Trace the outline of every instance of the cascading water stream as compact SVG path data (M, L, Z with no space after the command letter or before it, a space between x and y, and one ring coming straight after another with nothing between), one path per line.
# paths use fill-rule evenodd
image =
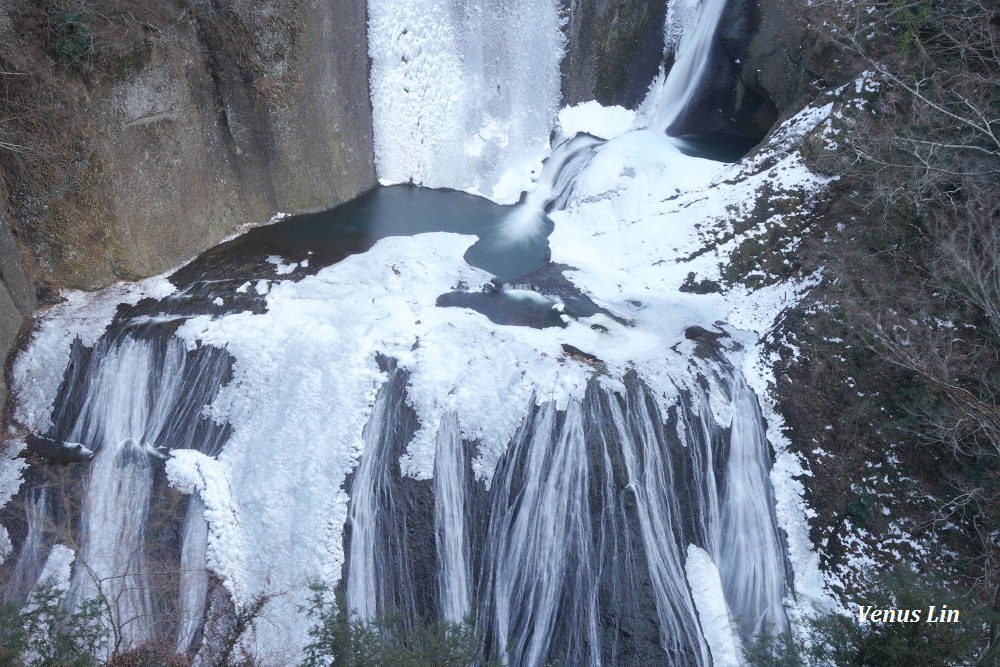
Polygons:
M24 510L27 527L27 534L19 552L17 561L12 575L2 588L4 601L20 603L25 601L31 589L38 580L43 568L45 547L44 533L47 510L47 490L44 488L29 495L26 500Z
M717 424L706 392L682 390L669 415L659 413L649 388L638 377L627 380L623 394L593 382L582 402L571 402L563 412L547 401L530 410L488 483L468 485L469 459L452 414L438 428L433 489L437 603L421 592L419 577L398 577L394 572L413 566L409 556L421 548L412 531L401 530L402 479L390 473L394 436L409 420L398 393L407 378L395 370L382 388L365 430L366 448L351 484L350 545L345 586L349 607L362 618L374 618L393 601L405 601L408 615L436 612L441 619L456 621L474 607L494 651L510 664L612 664L657 661L672 664L710 665L713 661L687 580L687 545L702 547L717 563L723 578L725 601L736 619L755 619L745 632L786 627L782 600L788 585L782 543L773 514L763 422L752 394L724 362L701 361L725 395L732 422Z
M405 386L408 376L389 361L387 380L380 389L363 433L364 453L355 471L350 487L352 501L348 518L350 536L344 588L348 610L359 619L370 620L395 611L401 612L409 625L415 622L418 614L437 615L435 600L437 579L433 551L435 538L431 531L434 521L431 503L415 502L403 487L407 482L400 477L399 458L415 429L415 417L406 404ZM422 524L427 532L415 541L412 533ZM422 495L430 496L430 489L423 489Z
M706 72L719 23L726 5L726 0L700 0L687 27L683 32L675 50L675 61L668 74L654 84L646 103L648 110L645 126L652 131L662 134L669 134L672 127L693 101ZM547 212L563 208L572 192L576 178L588 165L604 140L582 133L559 143L545 160L542 169L531 190L527 192L502 224L494 243L509 244L528 238L549 236L551 225L545 226ZM677 144L677 151L682 147L682 142Z
M653 92L649 122L650 129L668 134L674 124L691 104L706 73L715 37L727 0L700 0L690 23L683 32L675 51L675 60L668 74Z
M178 626L175 650L178 654L186 653L193 643L201 627L208 588L208 574L206 554L209 528L205 516L205 506L199 495L192 495L184 521L180 567L178 602Z
M672 660L688 659L697 664L709 664L708 651L696 622L694 606L686 587L683 553L686 546L682 512L676 482L682 482L669 448L663 441L662 421L650 413L644 394L633 389L626 397L626 410L622 410L616 400L609 399L610 416L621 451L630 492L634 494L635 510L649 568L649 578L654 589L662 645ZM703 525L704 517L692 516L695 525ZM700 512L703 508L696 505L695 509ZM710 441L703 444L710 449Z
M229 371L228 354L210 347L190 354L180 340L126 323L105 336L88 356L77 355L53 414L50 435L57 440L86 443L95 453L87 474L76 558L65 600L69 609L77 609L86 601L101 597L106 604L105 622L116 638L126 643L153 638L161 612L153 598L169 595L152 582L151 574L165 569L161 561L151 561L146 542L154 478L168 449L191 447L217 453L227 435L224 426L206 424L201 411ZM178 648L190 642L201 622L207 575L205 568L205 521L194 498L183 525Z
M569 664L595 664L595 654L585 648L598 646L597 625L596 568L591 559L592 528L588 502L587 455L579 404L570 405L559 429L555 407L546 402L531 421L526 421L507 454L511 463L494 482L482 586L488 587L481 595L486 602L496 647L511 647L506 659L513 664L541 664L549 659L554 649ZM565 648L553 647L557 636Z
M762 426L763 420L755 398L741 379L732 386L734 414L732 423L721 524L722 544L716 559L731 615L740 626L744 635L749 636L762 631L773 634L787 630L787 619L782 602L787 580L784 552L771 499L772 495L768 478L768 446Z
M438 567L438 585L441 618L448 622L459 623L466 619L471 610L472 596L472 584L470 580L470 551L466 501L468 493L468 472L457 414L449 413L443 418L437 435L434 465L434 522Z
M144 542L152 474L150 458L156 436L162 427L167 403L156 399L162 394L177 390L172 366L178 362L176 354L166 361L162 376L156 373L151 346L146 342L128 339L108 352L90 384L90 389L69 440L86 443L97 452L91 464L83 512L78 562L67 596L69 606L76 609L86 601L101 596L111 605L109 623L129 641L141 641L149 636L153 610L146 578L148 569Z

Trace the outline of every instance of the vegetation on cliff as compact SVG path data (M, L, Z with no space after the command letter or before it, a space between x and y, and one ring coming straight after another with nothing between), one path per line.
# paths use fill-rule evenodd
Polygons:
M905 560L916 564L918 578L940 573L942 591L965 599L968 612L976 609L982 625L966 622L976 641L934 663L992 664L998 653L1000 596L1000 254L1000 15L994 3L980 1L827 0L815 4L810 17L815 33L844 72L868 72L871 88L858 84L863 103L836 113L836 150L812 157L815 167L839 178L804 260L813 268L823 267L827 280L812 305L796 310L786 321L798 354L786 354L778 387L794 442L811 463L810 502L819 514L813 522L814 538L843 602L852 610L885 590L861 564ZM878 638L892 646L885 627L852 635L857 659L839 664L890 664L862 656L861 646Z

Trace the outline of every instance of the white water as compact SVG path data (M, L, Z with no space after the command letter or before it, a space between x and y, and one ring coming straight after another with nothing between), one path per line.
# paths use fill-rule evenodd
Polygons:
M457 417L454 413L449 413L442 420L438 433L434 464L434 521L438 567L438 586L440 601L440 617L446 621L456 623L465 620L471 610L472 601L470 568L469 537L466 525L466 507L468 468Z
M178 597L178 626L175 650L179 654L187 652L202 625L208 588L208 572L206 554L209 528L205 516L205 506L199 494L192 494L183 524L182 547L180 565L180 577Z
M747 636L763 631L773 634L787 630L787 619L782 601L785 588L785 550L778 535L768 475L768 446L757 401L741 379L732 386L734 411L726 473L726 486L722 514L722 546L717 562L731 613Z
M44 534L47 512L47 489L43 488L37 492L29 494L25 502L24 510L27 527L27 534L21 546L12 576L2 587L4 601L19 603L25 600L38 579L44 564Z
M72 441L84 443L97 452L90 466L83 509L79 552L68 595L70 608L78 608L84 601L101 596L109 603L111 617L105 621L127 641L141 641L148 638L153 621L151 596L147 583L148 566L144 541L152 475L148 451L164 423L169 403L160 399L162 395L177 391L175 368L183 354L181 346L173 345L174 354L164 365L165 372L159 375L151 344L127 338L110 350L94 376L90 377L90 388L72 435Z
M726 5L726 0L701 0L678 42L675 51L675 60L667 76L655 85L645 104L651 108L648 121L650 129L667 133L693 100L706 73L718 25Z
M662 134L669 134L671 128L694 99L708 66L719 22L726 5L726 0L698 0L695 6L686 4L677 11L681 17L668 13L667 38L676 40L675 44L667 44L674 50L675 60L667 76L657 77L643 105L647 112L637 123ZM546 212L563 208L571 195L578 176L585 170L603 141L595 136L579 133L557 145L548 156L538 177L506 220L502 233L509 239L518 239L540 233L543 228L542 219ZM390 154L399 149L391 147L387 149ZM674 20L682 24L679 28L672 24Z
M179 595L181 635L177 646L187 644L200 625L202 604L207 583L205 568L205 536L195 500L186 520L182 547L180 591L163 590L158 574L172 566L159 554L151 560L146 543L154 470L166 446L217 449L220 429L197 429L202 405L217 387L225 368L225 356L212 351L189 358L182 341L177 338L141 340L127 329L98 343L71 390L81 392L82 406L65 399L52 416L63 439L83 443L96 452L88 471L80 523L79 547L67 595L68 608L77 609L86 601L102 596L107 605L104 621L114 641L137 642L153 637L160 612L153 600Z
M591 552L591 528L589 519L586 450L579 403L570 404L561 429L557 427L555 406L546 402L531 423L526 423L507 454L515 463L494 484L493 512L486 542L487 555L486 576L492 576L485 598L493 612L488 620L496 634L496 645L510 647L506 659L511 664L541 665L548 658L558 622L570 625L566 664L581 664L581 645L598 646L595 570L587 555ZM586 662L597 665L598 655L591 653ZM574 600L568 607L563 601L566 595Z
M368 422L363 430L364 450L368 455L362 457L355 471L351 487L351 506L348 520L351 528L351 538L345 589L348 612L362 620L373 620L380 611L379 604L383 597L382 581L378 575L384 553L379 553L378 530L382 511L379 506L379 495L386 495L384 467L388 458L381 453L381 444L385 438L385 430L392 428L389 414L391 398L387 383L379 393Z
M360 618L371 619L395 604L434 606L426 587L436 586L438 618L461 621L475 603L479 623L509 664L613 664L639 658L679 664L711 665L713 658L702 625L688 580L719 581L718 566L725 581L702 591L696 602L715 616L760 619L756 627L784 628L782 600L789 586L773 511L763 421L752 395L724 363L705 359L698 363L727 395L711 398L699 382L679 394L668 415L659 413L648 387L634 378L617 390L593 385L582 401L572 400L563 412L547 401L527 414L487 486L467 486L469 464L455 414L447 414L438 429L433 486L435 556L433 583L413 576L425 528L406 523L416 500L389 471L409 417L399 392L407 378L394 369L379 392L364 432L366 447L351 484L350 545L346 566L347 604ZM710 561L689 572L689 547L694 543ZM719 425L709 405L714 400L730 421ZM717 479L715 460L721 455L723 478ZM472 544L482 553L472 558Z

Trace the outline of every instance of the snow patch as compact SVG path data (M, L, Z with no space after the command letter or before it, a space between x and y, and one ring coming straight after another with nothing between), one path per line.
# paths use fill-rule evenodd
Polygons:
M567 106L558 113L558 129L562 137L571 138L580 132L584 132L603 139L612 139L632 129L636 119L636 112L619 106L605 107L595 101L589 101L573 106Z

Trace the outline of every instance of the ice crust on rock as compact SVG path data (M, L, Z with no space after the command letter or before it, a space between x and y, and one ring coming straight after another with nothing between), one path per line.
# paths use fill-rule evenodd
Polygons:
M134 283L120 283L96 293L65 289L61 293L63 301L44 310L36 320L30 344L24 352L16 357L12 369L12 384L16 389L14 419L34 433L41 433L47 430L54 400L68 362L73 341L78 337L84 346L93 346L112 320L119 305L123 303L133 305L145 297L160 299L177 290L166 278L167 274L158 276Z
M373 121L377 176L383 184L411 182L432 187L446 187L494 197L511 204L526 187L531 166L546 155L560 95L560 65L564 40L560 27L558 3L551 0L514 0L501 4L415 0L372 0L368 3Z
M69 589L71 568L76 556L75 551L69 547L62 544L54 544L50 550L38 579L40 583L49 582L56 591L64 592Z
M683 334L690 325L716 331L718 321L746 348L730 351L738 366L760 375L746 358L776 317L805 287L783 284L763 290L734 289L725 294L688 295L677 290L690 270L717 279L721 250L686 259L703 245L695 225L727 224L731 203L752 200L763 182L821 187L822 181L806 170L792 151L780 158L787 165L773 177L750 172L734 185L717 187L743 169L684 156L666 139L641 130L628 132L599 149L564 211L553 213L552 260L574 267L566 275L599 305L635 324L626 327L602 315L570 321L565 329L537 329L497 325L475 311L435 307L435 299L461 281L474 291L482 288L492 276L465 263L463 256L474 237L443 233L381 239L369 252L349 257L297 282L275 281L266 296L267 312L193 317L176 332L190 344L224 345L235 358L234 378L209 407L212 418L233 424L233 435L217 460L228 476L244 543L264 546L246 555L247 590L292 589L313 577L338 582L344 559L340 531L349 498L338 490L362 453L361 434L383 376L375 356L392 357L410 374L407 396L421 424L400 463L403 474L426 480L433 472L437 427L449 413L457 416L462 437L480 444L473 471L486 482L531 402L555 401L560 408L581 397L594 368L563 353L563 343L594 354L605 364L610 384L634 369L660 398L664 415L677 398L677 378L685 377L693 344ZM794 494L779 467L772 474L783 508L779 512L784 527L797 537ZM820 583L807 572L813 564L808 552L795 551L797 582ZM286 456L274 457L274 443L281 443ZM730 403L715 389L721 411ZM294 616L283 630L294 634ZM297 420L285 418L293 404ZM599 322L607 332L589 326Z
M249 601L245 571L245 559L248 554L243 537L238 516L240 509L232 494L226 470L216 459L195 450L182 449L172 451L166 465L166 474L171 485L186 494L198 493L205 508L205 518L209 526L209 532L206 554L208 566L221 577L237 608Z
M581 132L587 133L602 139L611 139L632 129L636 120L636 112L619 106L603 106L595 101L587 101L574 106L565 107L558 113L558 130L561 137L570 138Z

